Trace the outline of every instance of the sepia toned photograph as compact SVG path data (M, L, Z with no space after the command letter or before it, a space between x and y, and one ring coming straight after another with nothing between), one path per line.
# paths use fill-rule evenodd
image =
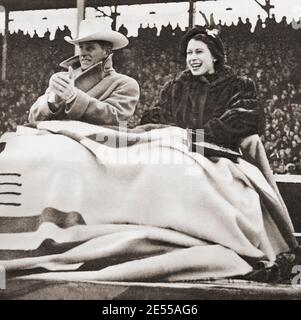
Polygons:
M149 300L147 308L118 307L108 302L100 311L100 316L183 315L197 316L202 311L188 300L301 300L301 127L301 0L164 0L0 0L0 300ZM187 304L151 305L151 300L187 300Z

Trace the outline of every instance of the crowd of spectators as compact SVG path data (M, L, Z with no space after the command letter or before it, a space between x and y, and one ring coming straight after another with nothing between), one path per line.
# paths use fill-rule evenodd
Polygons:
M259 17L254 31L251 32L252 25L248 20L244 23L240 18L237 24L233 24L229 26L219 24L221 28L221 36L226 47L227 63L233 67L237 73L249 76L256 82L258 93L264 112L262 138L273 172L280 174L301 174L301 83L300 78L301 30L296 29L283 18L281 22L277 23L274 16L264 22ZM9 35L8 42L7 81L1 81L0 90L0 134L15 129L18 124L26 123L30 106L46 89L51 74L60 70L57 63L74 54L74 47L66 43L63 39L65 35L69 36L70 32L66 26L64 30L57 29L54 40L49 39L50 33L46 32L43 38L39 38L36 34L32 37L20 31ZM184 32L178 25L174 28L169 24L158 30L155 25L146 27L140 26L137 37L130 37L130 45L126 48L113 54L116 69L135 78L139 83L141 88L141 98L134 115L129 122L129 128L138 125L143 112L157 103L160 90L163 84L174 77L185 67L185 62L179 54L179 41ZM121 25L120 30L123 34L127 34L126 26ZM0 43L4 40L0 36Z

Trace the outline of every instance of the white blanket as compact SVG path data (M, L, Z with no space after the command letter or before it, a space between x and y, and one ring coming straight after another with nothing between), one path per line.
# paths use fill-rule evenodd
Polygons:
M158 279L170 281L230 277L247 274L253 270L251 261L265 260L273 263L277 254L290 249L274 218L269 213L269 209L282 210L276 194L256 167L241 159L236 164L225 158L208 159L199 154L188 152L186 130L173 127L157 129L142 133L136 130L129 135L112 129L75 122L48 121L39 123L37 129L20 127L16 133L6 133L0 141L7 144L0 156L0 263L9 272L27 271L26 277L33 278L79 280L149 281Z

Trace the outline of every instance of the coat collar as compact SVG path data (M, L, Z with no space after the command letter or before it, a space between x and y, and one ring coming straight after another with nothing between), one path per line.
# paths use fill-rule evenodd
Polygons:
M187 69L182 72L176 80L177 81L199 82L207 83L208 84L210 83L211 86L214 86L231 78L236 75L235 74L233 70L230 66L225 65L223 68L211 76L205 77L207 76L201 75L203 76L193 76L191 72Z
M114 54L110 54L107 59L96 64L84 71L81 71L80 66L79 55L74 56L60 63L60 66L67 69L71 66L75 71L75 75L74 82L77 88L85 92L89 91L93 87L107 76L115 72L113 68L112 55Z

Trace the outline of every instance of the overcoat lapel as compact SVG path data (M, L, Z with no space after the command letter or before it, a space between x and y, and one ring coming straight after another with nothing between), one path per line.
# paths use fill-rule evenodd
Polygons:
M91 90L94 86L98 84L107 76L114 71L112 63L112 53L105 61L97 63L90 68L82 72L77 76L75 78L75 86L82 91L87 92ZM71 65L74 70L78 70L80 67L79 56L74 56L62 62L60 66L66 69L68 69Z

